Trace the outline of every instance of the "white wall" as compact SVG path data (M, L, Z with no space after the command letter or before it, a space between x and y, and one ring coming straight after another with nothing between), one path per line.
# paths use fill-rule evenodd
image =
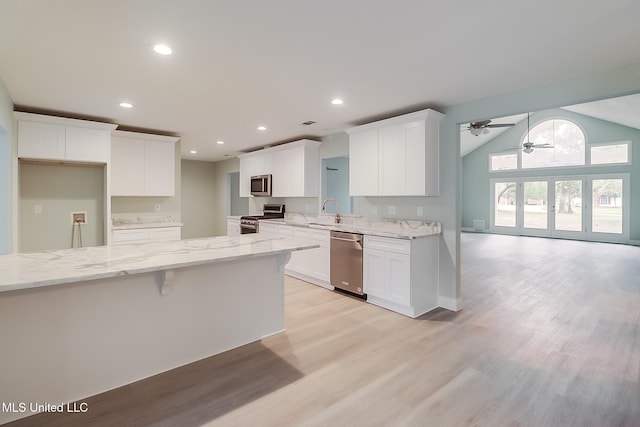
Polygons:
M87 211L87 224L81 226L81 231L75 228L75 247L79 247L79 233L82 233L82 247L104 245L104 166L68 165L47 164L20 162L19 166L20 200L20 242L18 250L22 252L38 252L51 249L62 249L71 248L72 238L71 212ZM34 206L39 206L41 213L35 213Z
M13 115L12 117L13 104L4 84L0 78L0 255L11 253L13 244L12 226L13 208L12 198L13 176L13 151L12 147L13 123Z

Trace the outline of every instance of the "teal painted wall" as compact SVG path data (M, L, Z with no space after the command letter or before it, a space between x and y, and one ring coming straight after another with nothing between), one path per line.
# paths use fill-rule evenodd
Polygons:
M562 118L574 121L585 132L587 152L590 144L628 140L632 141L632 165L617 165L590 167L579 167L493 172L489 173L489 155L519 145L527 130L527 122L524 120L487 143L462 158L462 228L472 228L474 219L485 220L485 228L489 228L491 203L490 198L490 179L499 178L584 175L590 174L627 173L631 174L631 196L629 201L631 222L629 236L631 240L640 240L640 168L640 130L593 118L561 109L552 109L531 114L531 127L542 121L554 118Z

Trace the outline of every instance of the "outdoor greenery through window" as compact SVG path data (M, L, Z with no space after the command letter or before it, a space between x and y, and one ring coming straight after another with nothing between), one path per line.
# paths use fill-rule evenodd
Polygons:
M529 153L522 153L522 168L538 168L572 166L585 164L585 136L581 129L574 123L570 121L561 119L555 119L542 122L530 129L529 135L525 135L522 143L529 141L537 145L548 144L552 148L534 148L533 152Z

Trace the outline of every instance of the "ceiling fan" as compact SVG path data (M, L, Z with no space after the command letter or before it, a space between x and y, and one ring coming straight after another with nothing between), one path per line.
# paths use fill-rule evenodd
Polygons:
M521 147L515 147L508 149L502 151L512 151L521 149L524 153L529 154L533 152L535 148L554 148L554 145L546 143L538 144L530 141L530 113L527 113L527 141L523 143Z
M489 133L489 128L493 128L508 127L514 126L514 123L502 124L491 124L491 120L482 120L484 121L471 122L468 127L463 130L468 130L472 135L477 136L484 134Z

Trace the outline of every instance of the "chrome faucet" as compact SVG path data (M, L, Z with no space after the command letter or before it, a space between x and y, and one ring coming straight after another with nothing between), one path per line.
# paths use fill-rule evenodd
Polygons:
M341 217L339 213L339 211L338 204L336 200L332 198L328 198L323 201L322 206L322 212L324 212L326 208L326 203L330 201L332 201L335 205L335 212L336 210L335 219L335 223L341 223Z

